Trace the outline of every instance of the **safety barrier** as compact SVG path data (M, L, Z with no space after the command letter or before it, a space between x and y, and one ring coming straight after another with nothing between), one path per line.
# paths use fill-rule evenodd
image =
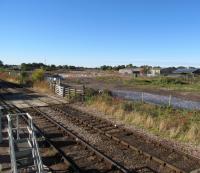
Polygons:
M65 92L65 87L64 86L56 85L55 86L55 93L60 96L64 97L64 92L65 94L64 90Z
M83 85L70 86L61 84L57 84L52 82L49 82L49 86L50 88L55 94L65 98L66 99L70 102L71 101L82 101L84 97L85 89Z
M33 168L36 173L44 173L44 170L42 160L40 156L39 149L37 142L36 136L35 135L35 131L33 123L32 118L28 113L20 113L16 114L9 114L7 115L8 123L8 129L9 145L10 149L11 167L13 173L17 173L20 172L20 169L26 169L30 166ZM22 119L28 120L27 121L27 126L22 125L18 122ZM28 161L33 161L33 165L26 165ZM28 137L23 136L26 132L28 135ZM20 162L20 168L17 167ZM21 144L23 143L23 144L21 148Z

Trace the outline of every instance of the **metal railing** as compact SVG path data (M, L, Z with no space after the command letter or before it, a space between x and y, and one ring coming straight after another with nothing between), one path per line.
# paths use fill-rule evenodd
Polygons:
M28 133L28 137L27 140L30 147L32 151L32 158L34 162L34 167L36 172L39 173L43 173L44 171L42 160L40 156L39 149L36 138L35 131L32 118L28 113L20 113L16 114L9 114L7 115L8 123L8 130L9 142L10 150L11 166L12 172L15 173L20 172L18 171L16 155L16 150L15 143L16 143L22 139L24 139L25 138L20 138L20 130L23 129L27 129ZM25 127L20 127L19 120L19 118L22 118L26 120L27 126ZM13 133L14 131L16 134L16 140Z
M33 123L32 117L27 113L26 114L28 118L28 126L27 126L29 134L29 140L32 146L32 152L34 160L34 163L36 167L38 173L44 172L43 171L43 165L42 160L40 156L39 149L37 142L37 140L35 134Z
M8 122L8 133L9 143L10 153L11 165L11 169L13 173L17 173L17 169L16 158L15 154L14 139L12 129L11 118L8 114L7 116Z

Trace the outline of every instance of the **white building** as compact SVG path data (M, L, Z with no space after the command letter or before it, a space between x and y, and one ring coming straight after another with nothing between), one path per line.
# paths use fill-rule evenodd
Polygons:
M147 74L147 76L152 77L159 76L160 74L160 68L151 68Z

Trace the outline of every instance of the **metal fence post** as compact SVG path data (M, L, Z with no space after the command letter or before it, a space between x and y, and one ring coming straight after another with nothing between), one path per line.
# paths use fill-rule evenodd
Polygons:
M16 118L17 118L16 122L17 124L16 123L17 129L17 139L19 139L19 115L17 115Z

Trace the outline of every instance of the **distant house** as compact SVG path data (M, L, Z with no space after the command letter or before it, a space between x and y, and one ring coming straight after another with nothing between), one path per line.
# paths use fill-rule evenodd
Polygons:
M177 75L182 76L186 79L193 78L196 76L199 76L200 74L200 69L194 68L180 68L182 69L178 69L173 72L174 75L179 76Z
M125 69L120 69L119 72L121 74L131 74L135 76L136 77L144 75L143 74L143 69L141 68L123 68Z
M152 77L161 75L160 74L160 68L151 68L147 74L147 76Z
M183 75L187 74L200 75L200 69L194 68L186 68L182 69L178 69L173 72L173 74L183 74Z
M169 75L173 74L174 71L178 69L175 67L168 67L166 68L161 68L160 73L162 75L167 76L171 76Z

